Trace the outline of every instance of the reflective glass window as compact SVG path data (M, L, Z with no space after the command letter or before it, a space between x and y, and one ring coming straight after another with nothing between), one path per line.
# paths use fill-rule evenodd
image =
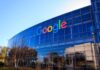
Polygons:
M77 17L74 17L73 20L73 24L76 24L82 22L81 20L81 16Z
M71 14L74 16L79 16L81 12L79 11L81 10L76 10Z
M67 21L68 25L67 23L68 26L73 24L73 20L71 19L67 19Z
M71 34L65 34L65 39L64 37L65 41L71 40Z
M100 2L97 2L96 5L96 7L100 7Z
M85 21L91 20L91 15L89 14L84 14L86 15L82 15L82 19L83 23Z
M79 26L77 25L78 26L73 26L72 29L72 33L75 34L79 33Z
M79 33L82 33L84 29L84 28L83 24L78 25L79 27Z
M89 23L87 23L86 26L87 32L92 32L93 30L93 26L91 22Z
M86 7L82 9L81 8L81 12L82 14L90 12L90 8L92 7L88 6L90 7Z
M68 26L65 30L65 34L70 34L71 32L71 28L69 27Z
M65 19L69 19L73 17L71 12L67 14L65 14Z

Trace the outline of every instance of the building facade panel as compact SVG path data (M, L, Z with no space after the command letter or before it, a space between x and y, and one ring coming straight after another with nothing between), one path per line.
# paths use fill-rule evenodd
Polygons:
M67 13L66 13L62 15L51 19L38 24L30 28L23 31L9 40L9 47L22 47L26 46L37 49L38 55L40 59L43 58L50 53L55 52L59 54L60 56L64 56L64 53L69 55L65 55L66 56L69 58L69 56L74 59L75 55L79 56L81 55L86 58L85 62L89 63L91 65L89 66L94 65L94 67L96 70L98 66L99 68L100 63L97 62L100 62L96 56L100 56L99 55L100 50L98 51L100 45L96 45L100 43L100 22L99 24L100 18L100 1L98 0L91 0L91 5L74 11ZM72 64L71 66L73 66ZM95 52L96 51L98 52Z
M91 10L91 6L86 7L81 9L75 10L77 11L70 12L66 14L62 15L47 21L41 23L26 30L20 33L16 36L11 39L12 41L12 46L26 46L24 45L38 49L44 48L48 49L46 48L51 48L52 46L52 49L55 48L54 45L57 47L61 44L65 45L65 47L63 49L67 47L66 44L72 45L73 44L84 43L86 39L90 40L87 42L91 42L92 40L92 35L91 31L92 31L93 24L91 16L92 15ZM63 47L60 47L60 50L62 50L61 48ZM38 51L38 53L42 53L41 52ZM69 43L70 41L71 43L71 44ZM56 50L57 49L53 50L56 51ZM40 54L42 55L44 54ZM72 15L69 15L70 14Z

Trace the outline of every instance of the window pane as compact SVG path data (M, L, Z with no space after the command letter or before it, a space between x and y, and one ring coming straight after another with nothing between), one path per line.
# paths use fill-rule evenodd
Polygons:
M81 22L81 17L80 16L78 17L73 18L73 24L76 24Z
M89 14L84 14L86 15L82 15L82 19L83 23L85 21L91 20L91 15Z

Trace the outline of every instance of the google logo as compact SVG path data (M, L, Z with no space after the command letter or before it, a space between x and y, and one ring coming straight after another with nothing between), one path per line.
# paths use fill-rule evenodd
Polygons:
M62 21L62 23L60 19L57 24L56 22L54 25L50 25L46 27L39 26L36 31L36 35L45 34L50 32L54 32L55 33L59 31L61 29L67 28L67 22L66 21Z

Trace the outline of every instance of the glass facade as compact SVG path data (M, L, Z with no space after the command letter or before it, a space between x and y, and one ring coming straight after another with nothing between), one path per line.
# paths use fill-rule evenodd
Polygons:
M73 61L74 59L75 54L77 57L81 56L79 57L84 57L83 61L82 62L86 64L92 64L89 66L92 66L93 65L96 70L97 66L97 63L99 67L99 65L98 60L100 63L99 58L99 57L97 58L95 57L96 55L99 56L99 52L98 48L99 48L100 34L100 22L99 24L100 18L100 11L99 13L100 7L100 1L98 0L92 0L92 5L90 6L85 7L68 13L62 15L51 19L43 22L28 29L27 29L24 31L15 36L11 39L9 41L9 47L13 47L17 46L18 47L22 47L26 46L31 47L36 49L38 53L38 56L40 59L45 57L47 55L52 52L56 52L57 53L61 56L65 56L69 65L73 66L73 65L77 67L81 61L81 59L79 63L76 63L71 60L73 57ZM95 50L98 50L98 52L95 52ZM72 65L71 61L72 62L74 63ZM71 59L68 59L66 58L70 58ZM76 48L77 50L74 49ZM97 59L98 61L95 60ZM97 48L95 49L93 48ZM76 47L77 46L79 47ZM75 64L77 65L74 65Z
M97 37L96 41L99 42L100 40L100 1L98 0L91 0L92 4L93 14L94 17L93 17L95 29L96 35L96 39Z
M11 47L16 45L17 46L24 46L24 45L35 48L41 56L43 56L50 52L51 51L61 51L57 53L62 54L64 53L64 50L67 46L81 43L88 42L92 42L92 31L93 25L92 18L91 14L92 16L91 7L89 6L78 10L76 10L72 12L62 15L52 19L39 24L28 29L18 34L18 35L11 39ZM53 32L42 33L43 29L43 28L51 26L54 26L55 25L54 30L51 31ZM60 22L64 22L62 23L66 22L67 24L66 23L66 28L63 28L58 30L56 29L60 28L54 24L57 24ZM40 32L38 35L39 30ZM60 49L57 48L59 47Z

